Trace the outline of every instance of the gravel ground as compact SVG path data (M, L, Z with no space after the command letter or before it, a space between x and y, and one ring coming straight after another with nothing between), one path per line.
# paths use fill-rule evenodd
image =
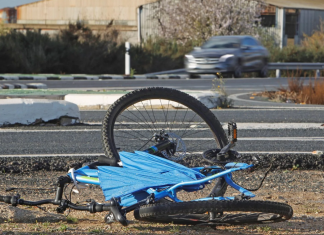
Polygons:
M296 160L296 156L293 157L281 158L286 160L275 160L274 168L266 178L261 189L256 192L256 200L267 200L287 203L294 208L294 217L288 221L272 224L261 225L205 227L193 226L181 226L170 224L161 224L136 221L130 212L127 216L131 224L126 228L116 223L109 225L105 224L103 220L105 213L92 214L85 212L72 211L64 213L66 217L61 217L55 213L55 207L48 205L41 206L42 210L36 207L19 206L19 211L15 211L16 215L10 217L6 211L14 211L11 206L0 203L0 234L38 234L104 234L180 234L184 233L191 234L324 234L324 185L323 156L301 156ZM35 159L31 162L30 158L11 161L14 159L1 159L0 165L2 166L0 195L14 195L18 192L24 200L36 200L50 198L54 198L55 193L54 184L57 177L66 174L66 168L72 166L78 167L84 162L91 161L91 157L75 159L62 158L54 160ZM264 167L253 171L238 172L234 174L235 181L245 187L250 188L257 187L265 172L267 163ZM94 199L99 202L104 202L104 198L99 187L93 186L89 189L83 190L81 194L72 194L72 201L82 203L87 199ZM25 220L15 220L15 216L20 217L19 213L23 215L30 214ZM228 189L227 195L235 194L234 189ZM271 156L263 156L262 161L267 162ZM16 188L9 192L4 191L9 188ZM247 162L251 156L244 156ZM26 190L31 187L36 190ZM37 219L33 214L38 214ZM194 164L192 160L189 165ZM46 163L48 167L43 167Z
M40 171L67 171L71 168L80 168L85 163L96 161L98 157L94 156L70 157L72 156L48 157L30 157L27 156L23 157L6 157L0 158L0 173L24 173ZM257 156L246 154L242 154L242 158L234 160L237 161L250 163L254 157L258 157L259 161L261 167L267 168L271 161L274 169L286 169L297 168L305 170L324 170L324 155L308 154L258 154ZM187 157L178 163L191 167L206 165L211 165L200 157L195 155L191 157Z

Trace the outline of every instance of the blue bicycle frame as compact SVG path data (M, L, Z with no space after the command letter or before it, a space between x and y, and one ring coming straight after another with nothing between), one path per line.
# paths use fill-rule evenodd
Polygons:
M204 189L204 184L210 183L210 181L220 177L223 177L228 185L232 187L241 193L243 198L251 198L256 196L253 193L234 183L232 179L232 172L243 170L253 167L254 166L244 163L236 163L232 162L225 165L225 170L218 166L209 167L212 169L205 178L198 180L186 182L182 182L169 187L159 188L149 188L143 191L143 199L149 195L154 195L154 200L157 201L163 198L168 197L176 202L181 202L181 200L177 198L177 192L178 192L187 186L200 185L200 189ZM77 182L87 184L101 185L98 176L98 170L90 169L86 166L79 169L73 176L69 173L70 178L74 178ZM126 207L131 206L139 202L138 195L136 198L132 195L128 195L130 196L120 198L120 205ZM195 201L218 200L234 200L234 197L206 197L195 200ZM205 167L199 167L191 169L198 171L202 170ZM142 192L136 192L133 194L137 194Z

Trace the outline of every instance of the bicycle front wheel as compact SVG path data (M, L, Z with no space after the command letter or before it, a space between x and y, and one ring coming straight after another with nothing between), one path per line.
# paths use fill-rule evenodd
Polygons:
M214 148L221 148L227 144L227 140L226 135L220 123L212 112L208 108L195 98L187 94L180 91L168 88L153 87L133 91L125 95L118 100L109 108L103 121L102 135L104 148L106 157L120 161L118 151L142 151L157 144L160 137L167 137L174 145L174 151L162 151L160 155L168 159L190 166L199 165L199 160L196 155L201 156L204 150ZM186 159L185 163L180 161Z
M198 225L196 224L217 225L255 224L270 223L284 221L290 219L294 213L290 205L282 203L267 201L247 201L243 200L231 201L221 201L214 200L210 201L198 201L171 203L160 203L143 206L133 212L137 220L162 223L187 224Z

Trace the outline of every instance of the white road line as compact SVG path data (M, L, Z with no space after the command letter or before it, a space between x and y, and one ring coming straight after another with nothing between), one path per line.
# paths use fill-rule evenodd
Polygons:
M265 104L269 105L265 107L279 109L304 109L319 110L323 110L324 108L324 107L320 106L314 106L316 105L309 106L311 105L307 105L291 104L296 106L275 106L275 104L272 106L270 106L271 104L271 102L267 101L262 101L252 100L242 99L237 96L247 95L251 95L251 93L241 93L239 94L234 94L229 96L228 98L231 99L245 102L263 105L261 104ZM262 106L255 106L253 105L253 107L260 108L264 107ZM243 106L239 106L242 107L250 107L252 106L245 105Z
M237 126L238 130L242 130L265 129L273 130L280 129L324 129L323 123L237 123Z
M32 133L34 132L39 133L43 133L60 132L97 132L102 130L100 129L79 129L61 130L33 130L15 129L0 129L0 133Z
M269 150L269 152L265 151L239 151L240 154L313 154L313 152L305 152L299 151L301 152L285 151L280 152L278 151L274 151L270 152Z
M32 132L38 133L42 133L61 132L99 132L102 130L100 129L78 129L60 130L33 130L15 129L0 129L0 133L34 133ZM172 128L172 130L178 131L182 131L189 130L193 131L210 130L209 128ZM117 131L125 132L138 131L152 131L152 129L138 129L131 128L127 129L118 129Z
M237 139L240 141L324 141L324 137L240 137ZM210 138L202 138L198 137L196 138L182 138L182 140L187 141L196 141L194 142L203 141L210 141L214 139ZM148 139L144 138L129 138L126 140L130 141L134 140L139 141L137 140L142 140L144 141Z
M91 153L87 154L34 154L16 155L0 155L0 159L2 157L83 157L92 156L96 157L97 156L104 155L104 153Z
M243 141L241 140L250 141L252 140L257 141L279 141L277 140L284 141L324 141L324 137L242 137L244 138L239 138L237 139Z
M239 137L238 140L243 141L279 141L277 140L284 141L324 141L324 137ZM101 129L90 129L82 130L78 129L70 130L15 130L7 129L1 130L0 128L0 133L38 133L43 132L41 133L70 132L101 132ZM183 138L184 141L204 141L213 140L210 138L203 138L197 137L195 138ZM143 129L122 129L122 131L143 131ZM204 128L200 129L190 129L194 131L199 130L206 129ZM186 130L188 131L189 129L180 129L181 130ZM135 140L138 140L142 138L139 138ZM127 139L130 141L133 139ZM148 139L144 139L142 140L146 140Z
M238 128L238 130L259 129L324 129L324 119L323 122L315 123L251 123L245 122L240 123L236 123ZM134 124L143 125L147 125L147 123L141 122L137 123L133 122L125 122L121 125L136 125ZM99 122L88 122L84 124L93 125L100 125L103 123ZM188 124L195 125L194 121L190 123L188 122L180 123L182 124ZM166 123L163 122L158 122L153 124L157 125L161 125ZM223 128L227 129L227 123L221 123L223 126ZM199 126L207 126L205 125L207 124L204 123L200 124L196 124ZM171 127L176 126L176 124L172 124ZM150 125L153 126L152 122ZM119 125L121 124L116 124Z
M34 154L14 155L0 155L0 158L5 157L7 158L12 157L56 157L90 157L88 156L94 157L98 157L102 155L104 155L104 153L91 153L87 154ZM272 152L256 151L241 151L238 153L245 154L312 154L312 152L291 152L285 151L281 152L277 151ZM189 152L192 154L201 154L204 152Z
M292 110L295 111L299 109L301 110L310 109L315 111L322 110L324 109L324 105L323 107L319 105L320 106L315 106L309 107L306 105L299 105L294 107L294 106L281 107L275 106L252 106L254 107L248 106L240 106L240 109L211 109L210 111L218 113L219 112L232 112L251 111L251 109L254 111L278 111L278 109L282 109L283 108L288 111L288 110ZM106 113L108 111L106 110L97 110L93 109L95 110L82 110L79 112L102 112ZM187 112L187 109L177 109L177 112ZM163 110L161 109L154 109L154 112L159 112L157 111L163 112ZM139 110L139 111L143 112L147 112L144 110ZM170 111L172 112L176 110L169 110L170 113ZM253 102L258 102L256 101L250 100Z
M300 130L319 129L324 130L323 123L237 123L238 130L279 130L296 129ZM84 127L84 129L67 129L62 130L42 129L47 127L46 126L40 130L36 130L20 129L16 127L13 129L0 129L0 133L13 133L44 132L96 132L101 131L101 129L87 129L87 126ZM133 125L142 125L146 127L147 123L133 123L127 122L122 124L126 126L122 129L119 129L119 131L138 131L151 130L152 128L146 128L148 129L140 128L140 129L130 127ZM209 130L209 128L205 128L206 124L199 124L191 123L192 128L190 130L205 130ZM172 124L170 129L177 130L188 130L190 128L176 128L176 124ZM91 122L93 123L86 123L84 124L96 125L102 123L97 123ZM223 127L226 131L228 125L223 123ZM166 124L159 121L159 123L155 123L155 125ZM128 129L126 125L130 126ZM153 128L153 124L149 124L152 126ZM158 127L154 128L158 130Z

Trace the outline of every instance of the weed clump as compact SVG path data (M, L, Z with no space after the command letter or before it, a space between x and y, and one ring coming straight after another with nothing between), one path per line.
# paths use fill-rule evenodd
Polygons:
M282 87L278 88L278 91L266 91L258 95L269 98L268 99L277 102L295 103L302 104L311 104L324 105L324 80L318 79L310 80L306 86L304 83L304 78L297 77L288 79L288 87Z

